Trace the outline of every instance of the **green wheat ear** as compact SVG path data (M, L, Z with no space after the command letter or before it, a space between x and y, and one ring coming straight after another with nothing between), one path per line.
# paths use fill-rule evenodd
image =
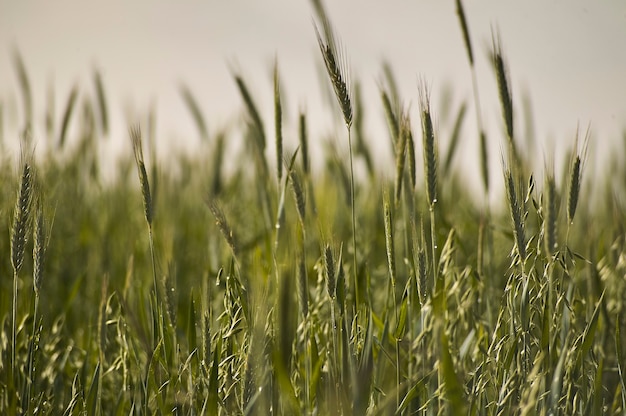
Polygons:
M505 169L505 184L507 195L507 199L509 203L510 214L513 225L514 236L518 254L522 263L526 258L526 250L525 237L524 218L525 216L523 207L519 197L517 188L512 171L509 169Z
M431 115L430 104L430 94L426 85L422 83L420 87L420 110L422 117L423 151L427 196L429 205L432 207L437 201L437 152L434 129Z
M11 242L10 246L11 252L11 260L14 271L17 274L22 267L26 245L28 240L28 232L31 222L31 211L34 192L34 169L31 156L23 154L21 164L21 177L15 206L11 231Z
M503 54L500 38L498 34L494 34L492 37L492 50L491 55L494 68L496 75L498 89L502 110L502 116L505 124L507 135L511 145L514 144L513 106L512 101L511 89L508 72Z
M129 131L131 140L133 146L133 150L139 176L142 194L144 209L144 214L147 222L150 227L152 226L153 214L153 203L146 169L143 155L143 151L140 126L135 125L130 127Z
M351 94L349 79L348 67L345 55L337 46L333 32L327 19L323 19L323 38L316 24L314 25L319 46L321 52L324 60L325 66L343 115L344 121L348 129L351 128L353 117Z
M590 127L588 127L583 143L579 150L579 133L577 127L575 146L576 151L573 156L570 166L569 188L567 206L567 216L568 224L572 224L576 213L584 168L587 156L588 145L590 134Z

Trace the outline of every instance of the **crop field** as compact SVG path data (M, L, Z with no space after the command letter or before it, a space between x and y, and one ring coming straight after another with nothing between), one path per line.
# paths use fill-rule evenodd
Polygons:
M241 95L243 147L233 152L231 131L210 131L191 89L181 88L181 95L203 140L193 155L157 160L154 116L130 124L125 142L125 155L115 162L113 179L104 179L100 150L110 124L106 87L97 72L90 100L77 100L78 90L71 91L61 117L45 119L47 138L32 137L32 97L26 68L18 52L13 58L24 108L18 112L22 134L4 138L0 160L0 220L6 231L0 239L0 414L107 415L179 414L184 415L279 414L328 415L626 415L626 147L596 168L587 152L594 132L582 125L572 139L544 157L519 133L505 51L495 29L489 57L476 57L461 1L456 0L460 35L466 48L468 79L474 80L472 101L450 109L453 125L441 129L426 81L413 91L397 91L390 67L379 85L380 102L363 102L347 58L351 50L343 46L321 3L313 0L320 64L341 126L328 141L311 134L304 109L297 114L298 137L283 138L280 56L274 61L273 102L258 102L242 75L233 71L233 82ZM484 128L474 59L489 59L501 104L498 134ZM386 117L394 165L385 174L363 127L363 110ZM459 174L459 143L470 139L479 146L475 177ZM467 118L475 119L477 128L468 138L460 127ZM489 154L487 140L501 142L502 154ZM311 147L322 147L322 160L311 161ZM259 108L272 109L273 119L261 118ZM493 159L502 169L492 173Z

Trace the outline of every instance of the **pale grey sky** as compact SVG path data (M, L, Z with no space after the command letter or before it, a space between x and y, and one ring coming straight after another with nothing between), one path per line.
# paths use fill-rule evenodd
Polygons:
M27 67L35 97L36 134L42 135L48 85L54 83L57 127L72 84L79 84L82 94L93 94L92 68L100 68L108 95L113 141L126 145L126 107L145 115L151 103L156 103L160 144L191 149L198 141L197 132L177 90L180 80L186 83L198 98L211 133L236 122L242 104L229 69L238 69L248 81L264 117L268 134L272 131L271 64L278 55L286 102L287 141L296 147L295 126L298 108L307 107L312 132L332 132L333 116L323 105L317 69L320 59L312 23L312 10L307 0L106 1L57 0L20 1L0 0L0 99L11 122L5 122L4 135L8 139L17 132L16 114L21 115L21 100L12 61L12 48L18 47ZM483 112L489 133L492 158L498 167L502 132L494 75L487 59L493 28L498 28L510 71L518 126L522 129L522 92L527 91L532 101L538 142L571 143L578 122L585 127L591 121L596 151L610 141L615 146L626 125L626 2L619 0L596 1L588 0L478 0L464 2L474 47ZM354 78L360 79L364 91L369 135L374 145L387 151L387 136L378 90L382 59L389 60L396 74L403 98L417 112L418 80L423 77L431 87L435 111L444 86L452 86L454 106L465 100L472 104L471 79L453 0L338 0L325 2L332 21L345 46ZM465 123L464 162L477 161L473 106ZM451 123L440 120L441 142Z

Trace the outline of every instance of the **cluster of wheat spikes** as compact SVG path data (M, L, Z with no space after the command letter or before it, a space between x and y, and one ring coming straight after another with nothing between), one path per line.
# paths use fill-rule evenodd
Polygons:
M313 1L315 20L312 30L349 139L333 138L325 150L322 171L314 171L310 150L320 139L310 131L304 106L297 112L297 139L289 135L286 88L277 57L273 67L273 101L257 101L241 73L232 73L244 113L241 124L223 132L211 129L191 88L181 83L180 95L202 140L194 156L171 157L159 163L156 156L155 112L129 128L128 155L118 162L116 179L103 181L98 164L99 142L110 133L104 80L96 70L93 88L72 87L61 115L47 107L42 157L34 158L36 114L25 61L16 53L14 62L25 109L20 114L22 156L17 167L0 163L0 214L9 232L0 242L4 260L0 265L0 414L175 414L436 415L519 415L626 414L625 338L626 306L626 164L616 151L602 177L586 167L590 133L576 133L571 150L563 149L564 170L555 173L555 155L545 161L543 177L533 173L534 148L526 148L515 133L515 80L509 71L499 33L494 35L489 58L501 103L503 188L499 194L490 180L486 126L482 122L477 71L468 20L461 0L456 0L460 41L465 43L473 89L473 106L459 102L452 126L439 125L432 89L423 80L415 91L399 91L390 64L383 64L378 111L387 121L394 165L391 175L380 175L365 130L366 110L356 80L352 83L345 53L320 1ZM462 139L479 147L477 169L484 192L472 192L472 176L459 176L453 155ZM273 111L276 159L268 159L265 106ZM474 135L461 129L465 116L474 110L478 128ZM234 155L229 142L239 132L248 145ZM354 167L362 164L367 175L354 177ZM415 158L421 139L423 159ZM500 203L489 202L502 194Z

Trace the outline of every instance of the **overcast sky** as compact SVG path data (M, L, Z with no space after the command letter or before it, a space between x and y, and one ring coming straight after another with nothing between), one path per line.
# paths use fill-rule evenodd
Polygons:
M0 0L0 101L5 109L4 138L16 134L22 106L11 51L18 48L25 62L35 97L36 135L42 136L47 87L54 84L57 127L71 87L78 83L83 97L93 96L92 69L100 69L108 96L112 127L112 141L126 144L126 108L145 115L153 102L157 107L158 135L163 147L173 144L188 149L198 143L198 134L177 90L181 81L190 87L198 99L212 133L236 123L241 113L241 101L231 75L232 68L241 72L249 84L266 121L268 133L272 131L271 65L277 55L285 92L287 141L295 148L295 123L298 109L306 107L311 119L311 130L321 134L333 131L334 117L323 104L319 73L320 57L312 24L312 8L307 0L155 1L144 0L95 2L75 0L41 1ZM493 156L499 159L502 131L495 79L487 58L493 29L499 31L511 76L518 126L522 129L522 96L527 92L532 104L536 137L548 151L551 142L571 144L577 123L585 126L591 122L596 148L612 143L615 147L626 125L626 2L619 0L594 1L588 0L485 0L464 2L477 62L478 82ZM453 0L339 0L326 2L329 15L346 49L354 79L360 79L365 97L368 130L373 145L387 150L387 138L378 89L383 60L391 62L404 100L417 113L418 79L424 79L431 86L434 111L438 109L445 86L451 87L454 107L464 100L472 103L470 74ZM473 106L469 111L465 131L465 162L477 161ZM443 137L451 123L435 113Z

